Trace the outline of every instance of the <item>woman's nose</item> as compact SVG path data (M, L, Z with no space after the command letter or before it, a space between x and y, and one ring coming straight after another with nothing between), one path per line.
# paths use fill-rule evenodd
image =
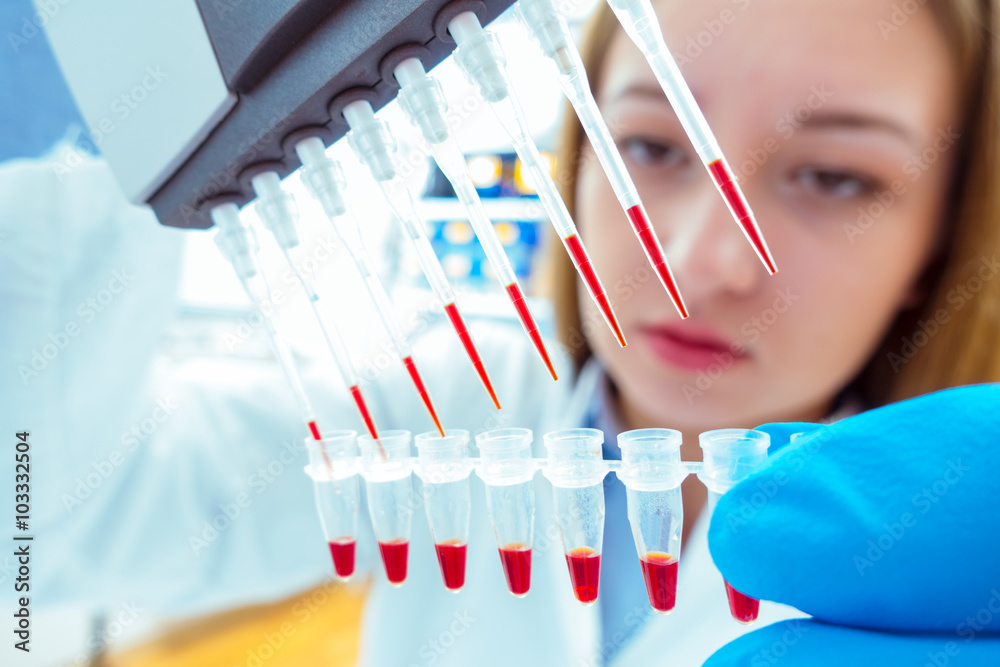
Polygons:
M691 195L686 206L659 211L653 214L658 233L663 241L668 261L676 276L682 293L689 306L694 308L706 299L720 295L744 296L755 291L767 274L724 201L706 173L704 180Z

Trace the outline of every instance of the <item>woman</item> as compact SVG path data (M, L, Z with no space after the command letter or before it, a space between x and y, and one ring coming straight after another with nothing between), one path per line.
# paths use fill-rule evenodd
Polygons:
M779 421L824 421L945 387L1000 379L999 281L981 280L974 296L965 286L1000 248L999 202L994 186L998 166L996 41L986 28L998 20L995 2L931 2L901 20L892 2L693 2L654 2L668 42L750 201L781 270L768 278L703 169L644 59L602 3L581 45L593 89L662 242L691 312L690 321L680 322L637 244L574 115L567 115L559 164L563 192L614 304L630 345L620 351L557 244L549 256L560 337L580 374L562 424L605 429L605 457L617 458L614 434L632 428L668 426L684 432L683 458L698 460L697 435L704 430ZM463 608L493 630L450 638L448 649L425 632L414 664L464 664L464 660L507 662L520 657L534 664L624 664L667 653L678 664L698 664L740 630L727 618L721 584L704 548L704 488L692 479L683 486L686 522L677 611L668 619L644 619L642 581L617 482L608 478L601 598L593 612L554 606L547 588L524 600L488 607L478 604L486 592L470 583ZM408 654L391 646L385 631L413 613L405 589L373 597L365 650L371 664L387 664ZM556 557L549 572L536 563L536 588L555 575L559 603L570 593ZM536 630L540 605L552 615ZM490 577L500 578L493 553Z
M696 158L647 66L603 4L581 46L594 89L686 297L692 320L680 323L649 268L574 118L568 117L559 169L565 195L631 344L621 351L606 331L559 247L549 257L560 334L578 377L554 385L519 335L493 326L476 334L506 408L495 414L469 372L455 379L427 375L443 421L450 428L530 427L536 435L563 426L593 426L606 431L605 457L616 458L615 434L632 428L667 426L684 432L683 459L698 460L697 434L704 430L781 421L823 421L944 387L1000 379L1000 350L996 349L1000 280L972 281L1000 248L1000 197L994 189L1000 152L995 113L1000 106L996 36L1000 8L995 0L930 0L908 15L889 0L664 0L655 4L667 40L742 184L781 270L767 277ZM677 610L669 617L650 617L618 482L609 476L601 592L597 606L584 609L573 599L545 484L539 479L532 592L523 600L506 592L479 481L475 481L466 589L456 597L444 592L420 501L417 496L407 585L392 590L376 571L363 629L364 665L609 664L698 664L744 629L729 619L722 583L708 556L704 490L691 479L683 487L686 520ZM188 611L276 597L329 574L306 484L291 475L278 476L210 540L201 527L234 501L275 452L245 445L302 436L276 424L295 410L275 370L245 404L199 388L193 372L176 382L177 402L193 408L170 421L171 449L140 449L128 474L113 478L67 521L92 542L93 571L112 550L121 569L107 580L93 579L93 594L144 591L150 604ZM371 390L379 427L421 430L427 419L410 394L380 395ZM321 423L348 427L356 423L346 395L316 399ZM418 351L441 351L439 370L452 368L453 337L439 330L418 343ZM130 485L144 500L138 508L111 495L142 473L150 483ZM252 378L215 370L212 378L235 378L229 393L244 397ZM378 570L371 535L359 538L359 560ZM320 394L333 372L317 365L311 389ZM764 605L761 620L781 618L794 610ZM234 451L210 454L206 443L233 443ZM377 387L407 387L401 371ZM154 506L171 513L169 521L149 521ZM187 488L183 505L154 500L172 498Z

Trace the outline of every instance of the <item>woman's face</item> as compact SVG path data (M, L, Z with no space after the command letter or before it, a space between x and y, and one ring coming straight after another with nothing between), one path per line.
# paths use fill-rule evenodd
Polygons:
M586 147L577 187L577 219L584 240L613 302L629 344L623 351L603 326L593 328L588 342L616 381L626 418L634 425L655 423L690 430L822 417L834 397L868 361L898 312L919 298L914 285L934 250L958 138L957 82L947 44L930 9L923 5L913 16L894 12L892 0L679 0L655 3L665 38L742 186L780 270L770 278L727 209L640 52L619 28L603 64L597 99L665 250L691 315L682 322L648 264L600 166ZM583 321L601 322L588 294L580 289Z

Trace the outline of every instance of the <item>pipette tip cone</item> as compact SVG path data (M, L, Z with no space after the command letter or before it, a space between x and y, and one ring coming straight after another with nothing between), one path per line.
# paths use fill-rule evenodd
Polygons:
M459 338L470 360L480 379L498 410L500 410L501 406L484 364L469 330L462 316L455 303L450 303L444 306L444 310Z
M578 273L585 284L592 298L601 310L607 323L623 349L627 344L618 322L605 291L598 277L587 252L577 234L573 234L563 239L565 246L573 261Z
M736 180L727 164L721 158L706 165L716 185L726 202L733 216L765 267L772 276L778 271L770 251Z
M623 348L627 347L627 342L625 338L606 294L593 295L594 300L596 301L602 312L607 323L611 329L619 344Z
M374 439L378 441L378 434L373 419L358 385L352 385L349 390L363 420L370 436ZM382 448L381 442L379 443L380 451Z
M322 437L321 432L315 420L312 420L306 423L314 440L321 441ZM332 463L326 451L325 447L321 446L320 451L328 469L332 468Z
M751 217L750 222L750 226L742 225L744 233L751 242L755 251L770 275L775 275L778 271L772 254L761 234L756 222Z
M413 382L424 405L434 422L435 426L442 437L445 437L445 433L421 376L411 355L402 359L405 366Z
M650 262L673 304L682 319L686 319L689 315L673 275L667 263L663 249L650 224L648 216L640 203L626 210L627 216Z
M689 317L689 313L684 302L672 273L668 265L664 262L654 267L659 278L681 319L685 319Z
M545 347L543 340L533 316L530 311L520 286L515 282L506 286L506 291L517 313L518 317L554 381L559 379Z

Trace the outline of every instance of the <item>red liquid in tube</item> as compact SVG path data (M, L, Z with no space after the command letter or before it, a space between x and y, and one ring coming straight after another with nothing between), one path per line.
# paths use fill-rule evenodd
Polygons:
M409 541L402 539L396 539L385 542L379 542L378 544L388 581L393 584L398 586L405 582L407 575L408 553Z
M725 585L731 613L734 619L743 624L748 624L757 620L759 613L759 600L750 597L739 592L726 581Z
M435 549L445 586L449 591L457 592L464 586L467 554L467 544L456 540L448 540L436 544Z
M518 543L510 543L500 549L500 555L509 591L514 595L518 597L524 596L529 592L531 580L531 565L532 551L531 547Z
M328 543L334 565L335 571L338 576L342 578L350 577L354 573L355 567L356 540L352 537L340 537Z
M643 574L651 607L659 613L668 613L675 607L676 599L678 561L665 552L648 552L640 560Z
M566 556L571 582L577 600L586 605L592 604L597 600L598 594L600 570L600 555L593 548L587 547L572 549Z

